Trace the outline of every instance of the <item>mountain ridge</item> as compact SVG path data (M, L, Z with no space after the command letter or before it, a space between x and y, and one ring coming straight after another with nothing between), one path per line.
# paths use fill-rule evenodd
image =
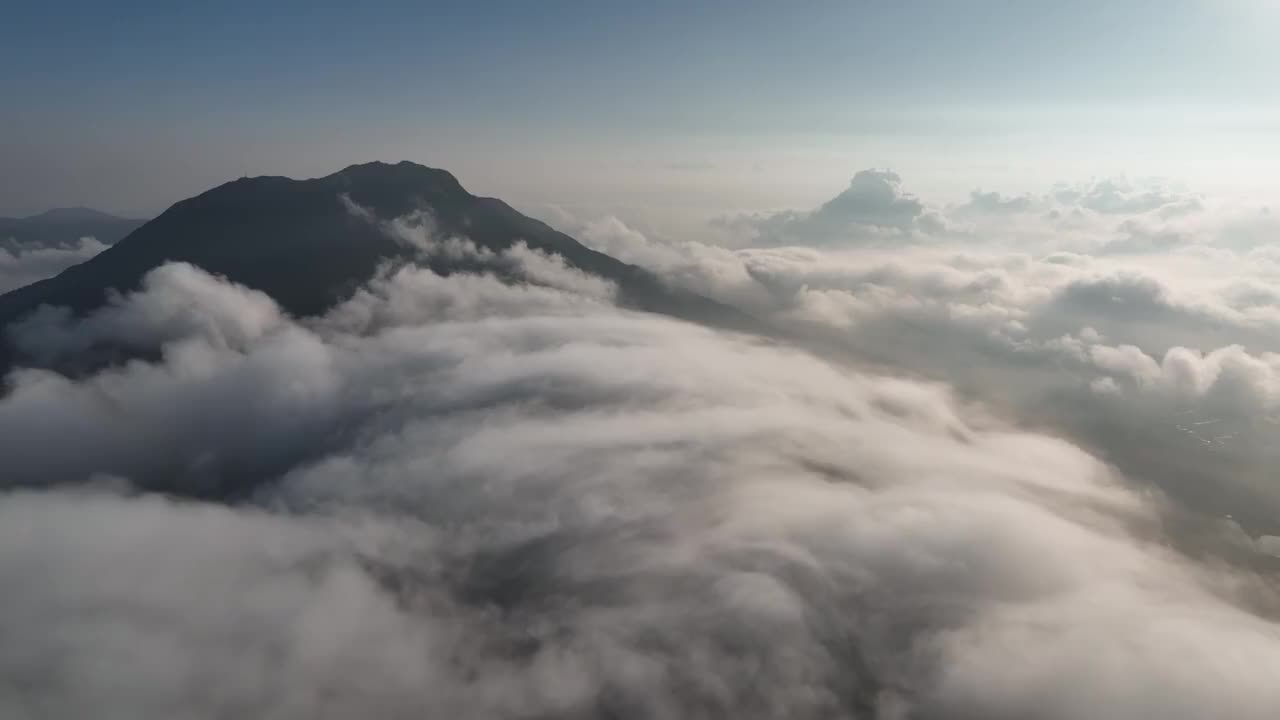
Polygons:
M23 217L0 217L0 246L11 249L49 247L71 247L84 237L93 237L105 245L114 244L148 221L141 219L125 218L87 207L60 207Z
M0 295L0 328L5 328L43 305L66 306L75 314L86 314L107 301L111 293L135 290L146 272L168 261L183 261L267 294L293 316L317 316L352 293L388 261L420 261L414 249L395 239L367 219L354 216L341 198L345 197L383 222L417 211L429 211L442 233L467 237L478 246L499 252L523 240L531 248L560 255L569 265L615 282L623 305L737 330L754 330L754 323L747 315L701 296L669 286L652 273L589 248L543 222L525 216L500 199L471 195L450 172L406 161L393 164L377 162L352 165L324 177L299 180L275 175L233 180L176 203L97 256L52 277ZM5 336L0 348L0 370L28 362ZM444 274L464 268L438 260L423 263Z

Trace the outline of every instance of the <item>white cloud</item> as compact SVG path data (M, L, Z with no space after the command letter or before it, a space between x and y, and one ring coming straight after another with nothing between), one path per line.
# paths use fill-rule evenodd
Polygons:
M977 190L971 192L969 200L965 203L956 207L953 212L960 215L1005 215L1026 213L1037 209L1039 202L1029 194L1017 195L1009 197L1004 197L998 192L985 192Z
M902 189L900 177L894 171L864 170L855 174L847 188L830 200L812 211L786 211L775 213L723 218L719 222L730 231L748 233L752 243L768 245L807 244L846 244L852 242L879 242L910 239L940 233L947 228L939 214L927 209L918 198Z
M442 234L430 211L421 210L390 220L378 220L370 210L357 205L345 194L339 197L347 211L354 216L376 225L390 237L418 251L419 259L426 262L441 259L455 266L470 269L484 269L513 274L525 281L602 299L612 299L618 290L611 281L589 274L568 265L561 256L528 247L527 243L519 239L510 247L497 252L477 245L468 238Z
M1074 204L1098 213L1110 215L1130 215L1154 212L1162 216L1167 217L1197 212L1204 208L1199 198L1170 190L1157 183L1150 182L1137 184L1124 179L1104 179L1079 189L1060 189L1056 194L1057 198L1067 204Z
M69 267L86 261L108 247L93 238L82 238L76 245L65 247L35 247L0 243L0 293L9 291L55 275Z
M1257 212L1205 201L1215 212L1172 220L1150 212L1157 196L1167 201L1173 192L1147 190L1127 215L1117 204L1107 215L1083 208L1082 224L1063 230L1060 219L1036 213L961 213L975 224L962 232L894 248L864 244L753 248L654 241L612 220L603 238L590 223L582 226L582 237L676 282L770 320L779 334L830 356L945 381L1038 427L1050 426L1106 456L1135 477L1203 510L1232 514L1257 532L1279 531L1280 493L1266 479L1278 456L1266 358L1280 350L1280 267L1256 250L1241 249L1230 227ZM1229 413L1233 427L1202 439L1178 429L1187 412L1198 422ZM1212 387L1222 362L1234 368L1218 392L1172 392L1173 387ZM1124 185L1094 183L1088 193L1119 197ZM1044 199L1042 203L1080 202L1079 193ZM1161 397L1132 402L1134 392L1157 392Z
M443 276L420 266L389 268L327 316L297 322L263 296L181 265L153 271L141 290L81 319L49 311L15 330L50 353L114 343L140 347L150 357L75 380L44 371L17 371L0 403L4 494L0 495L0 690L0 715L171 717L459 716L1096 718L1183 717L1271 718L1280 702L1280 603L1270 578L1276 533L1256 530L1280 509L1272 475L1277 384L1273 267L1192 233L1190 243L1227 254L1091 254L1106 241L1083 230L1070 251L963 235L888 250L885 246L732 248L652 239L612 219L585 224L584 240L774 323L775 338L735 336L615 306L609 285L523 246L499 254L431 233L424 218L403 218L401 231L425 254L476 260L476 271ZM236 504L159 499L151 490ZM852 368L854 363L892 367L897 377ZM1037 213L1013 213L1022 222L1054 223Z
M33 357L45 361L81 353L98 344L107 343L137 349L156 347L165 342L196 335L219 347L241 349L283 323L285 318L272 299L264 293L224 282L187 263L171 263L153 270L144 277L140 292L126 296L114 295L86 321L74 321L65 308L42 306L33 314L10 327L9 332L19 348Z

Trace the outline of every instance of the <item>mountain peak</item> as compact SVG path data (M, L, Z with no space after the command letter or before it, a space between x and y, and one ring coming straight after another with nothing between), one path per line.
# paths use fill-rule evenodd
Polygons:
M333 199L345 194L358 205L368 208L377 216L389 219L419 209L430 208L439 212L466 205L475 199L452 174L445 170L406 161L391 163L377 161L352 165L326 176L302 180L270 175L238 178L174 205L165 215L178 211L244 209L251 207L267 210L272 207L291 212L299 210L297 205L304 197L317 204L323 198Z
M475 197L467 192L455 176L445 170L405 161L393 164L376 162L352 165L317 181L347 193L359 204L375 208L380 216L386 214L399 215L414 209L416 205L454 204L469 201Z
M452 176L447 171L407 160L403 160L392 163L376 160L363 163L352 164L339 171L336 175L365 172L370 173L383 172L443 173Z
M58 275L0 296L0 328L45 304L66 307L80 314L98 307L115 293L134 290L148 271L169 261L182 261L268 294L292 315L320 314L353 292L387 262L422 261L415 249L387 234L380 225L350 214L344 196L379 220L391 220L416 211L430 211L441 234L463 236L496 254L522 241L530 248L561 256L567 264L618 284L621 300L633 307L743 326L743 318L714 302L665 287L656 277L594 250L497 200L471 195L450 172L409 162L390 164L378 162L350 166L328 176L301 181L271 175L232 181L178 203L101 254ZM444 273L470 269L432 262L432 269ZM7 364L0 346L0 368Z
M394 181L408 183L421 183L438 185L454 190L462 190L461 183L448 171L423 165L409 161L401 161L393 164L380 161L374 161L369 163L353 164L323 179L339 178L354 181Z
M53 223L68 223L121 220L121 218L102 211L86 207L62 207L60 208L53 208L27 218L27 220L36 220Z

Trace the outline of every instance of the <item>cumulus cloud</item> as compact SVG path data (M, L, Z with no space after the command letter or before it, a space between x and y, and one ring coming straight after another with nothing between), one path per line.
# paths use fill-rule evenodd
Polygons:
M1245 525L1254 536L1279 532L1280 492L1269 478L1278 456L1276 414L1266 373L1259 370L1235 376L1230 393L1154 393L1168 357L1241 358L1241 352L1265 366L1271 353L1280 352L1280 265L1260 248L1239 243L1240 220L1268 217L1257 209L1221 208L1215 213L1167 220L1150 211L1154 201L1106 214L1081 209L1076 194L1043 203L1074 203L1084 221L1064 230L1061 218L1038 212L970 214L975 224L966 232L933 237L927 242L889 248L873 244L747 247L667 242L648 238L615 220L582 223L576 229L590 243L661 273L664 277L768 320L779 334L830 357L948 382L1030 424L1066 435L1119 465L1129 476L1195 508ZM1187 421L1222 423L1221 433L1193 434ZM1104 192L1120 193L1114 182Z
M76 244L64 247L58 246L34 246L17 243L0 243L0 293L9 291L55 275L71 266L83 262L109 247L92 238L82 238Z
M904 190L900 176L892 171L880 170L864 170L855 174L847 188L815 210L809 211L789 210L771 214L758 214L720 219L720 224L731 231L748 233L753 243L779 245L802 243L841 244L852 242L902 240L939 233L945 229L945 224L938 214L926 208L920 199Z
M12 716L196 717L479 716L985 717L1269 717L1279 700L1280 632L1268 618L1275 599L1246 574L1197 564L1165 544L1159 503L1132 489L1108 466L1060 439L1014 429L933 384L853 372L803 352L617 308L605 297L484 274L442 275L413 265L388 272L326 317L301 324L267 308L262 297L187 266L153 272L142 290L62 329L156 345L156 355L75 382L47 372L19 371L0 405L0 446L10 490L0 497L0 580L8 590L0 621L0 709ZM945 293L988 293L942 275L914 280ZM228 506L179 498L240 498Z
M43 306L31 315L14 324L8 331L17 346L34 358L47 362L63 357L81 354L100 344L111 344L135 351L156 348L168 341L196 335L220 347L242 349L284 320L280 310L267 294L226 283L186 263L172 263L156 269L143 278L141 291L127 296L112 295L104 306L85 320L74 319L66 308Z
M612 299L618 290L613 283L568 265L561 256L530 248L524 241L518 240L510 247L497 252L477 245L468 238L442 233L430 210L420 210L389 220L378 219L372 211L355 204L345 193L339 199L350 214L376 226L390 237L417 251L418 259L423 262L442 261L450 269L488 270L534 283L603 299Z
M816 209L717 217L712 224L716 241L732 248L804 245L828 248L877 247L908 247L952 241L987 247L1011 242L1053 245L1052 250L1122 253L1156 252L1194 244L1195 236L1209 229L1202 224L1218 210L1208 198L1153 179L1106 178L1084 183L1055 185L1049 192L1004 194L998 191L974 189L965 202L950 205L932 204L908 191L902 177L890 170L865 169L856 173L847 188ZM1236 213L1212 230L1223 237L1233 233L1243 241L1274 233L1275 224L1267 212Z
M19 346L53 360L124 347L130 358L75 379L42 369L12 372L0 401L0 584L0 715L19 717L482 717L1271 718L1280 702L1280 599L1275 582L1280 495L1274 486L1280 393L1276 264L1207 237L1213 224L1179 227L1189 241L1175 251L1099 252L1127 216L1118 212L1063 246L936 235L928 243L729 247L651 238L610 217L572 227L589 244L756 315L777 330L773 337L737 336L617 306L612 285L519 244L499 253L438 232L425 213L375 223L418 250L420 263L388 268L322 318L290 319L269 297L180 263L155 269L138 289L81 318L47 308L9 330ZM873 177L833 214L913 222L911 234L928 211L887 177ZM1000 215L1053 228L1058 221L1036 210Z
M960 215L1003 215L1024 213L1032 211L1037 205L1037 200L1028 194L1004 197L998 191L984 192L980 190L970 192L970 199L963 204L956 207L954 212Z
M1079 189L1061 189L1055 194L1059 199L1069 204L1073 203L1098 213L1111 215L1136 214L1155 212L1166 217L1196 212L1204 208L1199 198L1169 190L1158 183L1151 182L1136 184L1124 179L1104 179Z
M1122 236L1104 243L1099 249L1099 254L1117 254L1130 253L1135 254L1169 252L1189 243L1189 238L1177 231L1167 228L1148 226L1133 220L1126 220L1118 228Z

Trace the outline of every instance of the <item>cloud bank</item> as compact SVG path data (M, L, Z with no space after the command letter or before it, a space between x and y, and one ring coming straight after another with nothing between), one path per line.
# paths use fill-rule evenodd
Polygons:
M942 216L943 233L887 244L850 230L843 243L797 237L787 246L675 242L644 235L612 218L569 224L593 247L656 271L670 281L769 319L778 333L838 361L869 364L885 371L953 383L964 395L996 406L1025 424L1063 434L1120 466L1130 477L1220 517L1244 524L1252 535L1280 533L1280 489L1272 479L1280 423L1274 383L1276 353L1280 352L1280 271L1270 242L1280 235L1269 209L1232 206L1156 184L1114 180L1058 188L1044 196L975 192L965 204L930 209L919 201L919 213ZM1200 209L1188 213L1168 211L1192 203Z
M741 237L745 243L759 245L783 245L799 242L822 244L838 244L852 242L899 242L942 232L945 228L942 217L926 208L919 198L903 190L900 176L892 171L871 169L858 172L844 191L812 211L786 211L721 218L716 223L733 235Z
M0 403L0 585L0 715L16 717L478 717L1271 718L1280 702L1280 606L1272 574L1255 564L1277 542L1224 519L1169 483L1131 474L1132 457L1097 458L1072 420L1165 418L1217 443L1214 423L1264 421L1275 405L1274 356L1248 343L1196 352L1190 338L1266 336L1273 320L1261 274L1228 291L1180 258L1138 274L1077 251L960 250L945 237L892 256L880 249L736 248L659 242L607 218L584 233L598 245L788 328L790 341L732 335L615 306L609 285L523 247L489 257L462 239L438 238L423 217L388 224L430 258L446 252L477 262L475 271L441 276L424 266L390 268L326 316L298 322L263 295L178 263L153 270L141 289L84 318L47 309L14 329L15 340L52 358L123 345L145 357L77 380L39 369L13 372ZM1214 460L1225 497L1274 497ZM1191 446L1192 436L1171 426L1165 452ZM869 371L876 363L914 370L913 378ZM1186 546L1188 527L1223 545Z
M109 247L92 238L82 238L74 245L65 247L57 246L40 246L17 243L0 243L0 294L58 274L70 266L83 262Z

